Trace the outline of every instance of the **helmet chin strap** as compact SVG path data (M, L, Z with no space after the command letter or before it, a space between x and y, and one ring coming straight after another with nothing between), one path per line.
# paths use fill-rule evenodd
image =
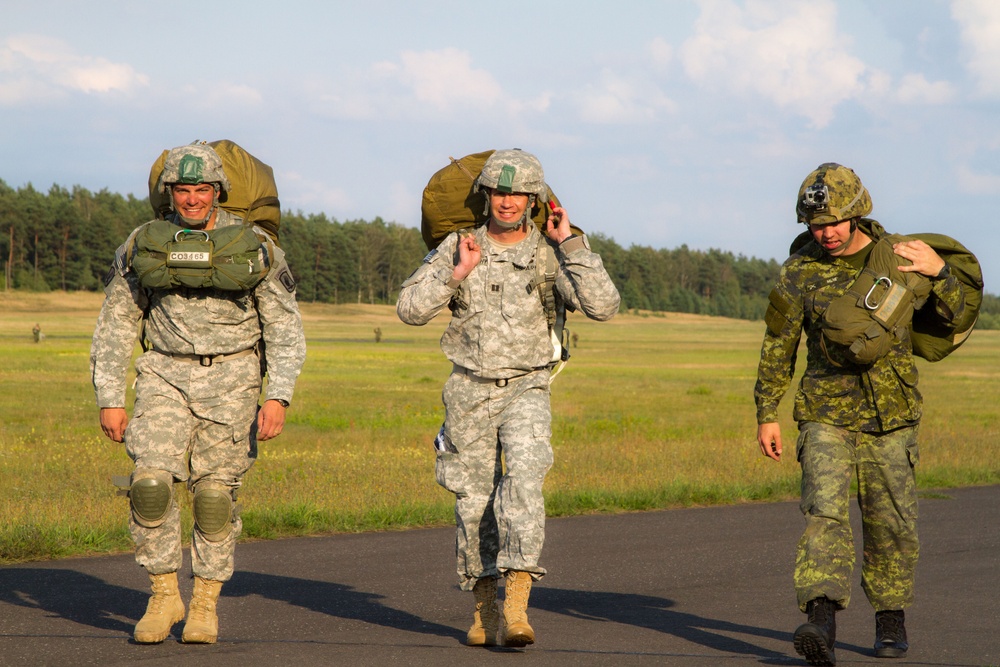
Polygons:
M499 221L494 216L490 215L492 222L505 231L511 231L520 227L530 220L532 209L535 203L536 197L535 195L530 195L529 200L522 217L518 221L508 223ZM487 203L487 209L489 212L489 203Z
M198 229L206 226L211 219L218 207L217 206L213 206L206 217L201 220L189 218L177 212L176 213L177 217L187 228Z

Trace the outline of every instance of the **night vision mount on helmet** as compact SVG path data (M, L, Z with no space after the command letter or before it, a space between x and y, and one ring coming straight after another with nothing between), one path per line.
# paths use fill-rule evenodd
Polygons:
M796 214L798 222L809 224L827 224L867 216L872 210L872 203L870 195L855 172L851 169L836 163L824 163L808 175L799 188L796 206Z

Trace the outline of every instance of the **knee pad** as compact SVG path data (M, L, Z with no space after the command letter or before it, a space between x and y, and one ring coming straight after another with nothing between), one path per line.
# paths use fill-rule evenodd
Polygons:
M172 493L173 481L170 476L152 473L140 473L132 479L128 494L134 520L140 525L147 528L156 528L163 524L171 507L173 498Z
M212 483L201 483L195 490L193 504L193 510L196 529L201 533L206 540L213 542L223 541L232 531L233 525L234 504L231 490L223 485Z

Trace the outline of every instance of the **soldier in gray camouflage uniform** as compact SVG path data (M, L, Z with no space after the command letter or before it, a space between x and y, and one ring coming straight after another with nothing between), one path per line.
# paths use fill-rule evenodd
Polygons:
M264 280L250 291L179 288L149 290L142 286L130 263L135 250L128 242L120 248L105 282L106 298L97 322L91 353L91 369L103 432L115 442L123 442L135 468L130 480L130 530L136 546L136 561L149 572L153 594L145 614L135 627L134 638L139 643L163 642L173 625L184 618L185 608L178 591L177 572L182 563L180 511L172 487L182 480L194 494L195 523L191 548L194 591L182 638L187 643L215 643L218 631L216 604L223 583L232 577L234 548L242 526L235 504L236 491L256 458L256 441L273 438L282 431L287 407L305 356L305 340L294 292L295 284L281 251L271 244L272 266ZM191 229L211 230L243 222L217 204L230 187L219 157L208 145L191 144L168 152L160 187L171 194L174 224ZM136 360L136 397L132 421L126 415L126 373L145 312L145 335L152 347ZM257 410L262 385L260 352L264 353L268 378L266 402Z
M835 612L849 604L854 554L848 507L851 479L856 474L864 531L863 589L876 612L876 656L901 658L908 648L903 609L913 602L914 573L919 547L916 528L917 504L914 468L918 458L917 433L922 407L908 329L903 326L887 354L867 365L853 364L842 349L824 344L822 316L834 299L846 293L861 272L874 243L885 233L877 222L863 217L872 211L870 196L853 170L830 162L813 171L800 186L797 208L798 220L809 225L810 241L786 260L771 295L755 393L758 425L757 441L763 454L779 462L783 445L776 410L792 379L800 336L806 331L807 367L795 396L794 415L800 430L796 454L802 469L802 509L807 524L799 545L794 578L800 610L808 614L808 622L795 630L794 647L813 665L835 665ZM957 321L965 306L961 285L938 254L923 241L913 240L895 244L892 251L912 264L898 269L928 277L934 298L927 302L942 322Z
M549 193L540 163L533 155L516 149L497 151L489 158L476 182L476 189L485 191L490 222L474 231L451 233L402 286L396 310L403 323L423 326L447 306L452 310L452 319L440 342L454 369L444 387L445 423L437 441L436 475L438 483L456 495L457 567L462 590L473 590L477 606L466 643L471 646L496 645L501 618L496 601L498 577L505 577L504 630L500 639L507 646L524 646L535 641L526 613L531 584L546 573L538 564L544 538L545 511L542 490L544 478L552 463L549 369L553 359L553 344L538 289L534 287L536 254L541 234L530 219L531 206L548 201ZM608 320L617 312L620 298L598 255L592 252L585 237L572 235L566 210L556 206L546 222L548 242L559 259L555 288L570 309L580 309L593 320Z

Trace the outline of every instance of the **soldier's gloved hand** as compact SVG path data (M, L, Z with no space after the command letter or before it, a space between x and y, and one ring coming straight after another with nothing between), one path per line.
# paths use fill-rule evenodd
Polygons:
M100 422L102 430L107 437L116 442L123 442L125 432L128 422L127 411L123 408L101 408L100 413Z

